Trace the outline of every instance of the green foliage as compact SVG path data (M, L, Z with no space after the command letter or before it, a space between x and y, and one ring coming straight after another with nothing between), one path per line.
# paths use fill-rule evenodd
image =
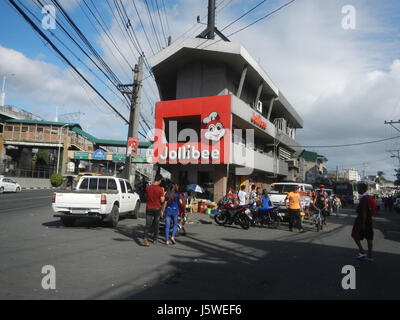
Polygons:
M53 173L50 178L51 183L53 187L59 187L62 183L63 179L61 175L56 173Z
M43 165L48 165L49 159L49 151L45 149L39 149L38 153L37 154L37 163Z

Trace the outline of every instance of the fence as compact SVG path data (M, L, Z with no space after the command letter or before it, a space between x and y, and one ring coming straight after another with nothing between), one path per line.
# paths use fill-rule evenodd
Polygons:
M56 172L55 168L51 167L41 167L33 169L13 169L5 168L2 166L0 166L0 174L1 174L7 177L13 177L32 178L36 178L49 179L51 175L51 174Z

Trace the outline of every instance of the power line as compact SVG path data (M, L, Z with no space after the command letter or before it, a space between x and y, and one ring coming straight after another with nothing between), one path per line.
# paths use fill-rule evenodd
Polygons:
M129 122L118 112L99 91L87 80L85 76L84 77L80 71L76 69L76 68L54 44L34 23L26 14L15 2L14 0L8 0L20 14L29 24L46 42L50 44L50 45L71 68L90 86L92 90L96 92L107 105L115 112L127 123Z
M223 31L241 19L253 11L258 7L267 1L268 0L264 0L262 1L252 8L245 13L243 14L232 22L230 23L222 29L221 28L221 32Z
M382 139L364 142L358 143L347 144L331 145L326 145L306 146L290 146L288 147L299 148L329 148L346 147L364 145L378 143L383 142L389 140L400 138L400 136L397 136L393 137Z
M285 7L296 1L297 0L291 0L273 11L262 17L258 19L244 27L228 35L228 37L229 37L238 33L246 29L264 19L265 19L275 13L279 11Z

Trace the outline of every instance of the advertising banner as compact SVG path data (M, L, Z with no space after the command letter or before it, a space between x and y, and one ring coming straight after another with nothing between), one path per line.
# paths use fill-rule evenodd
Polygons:
M137 138L129 138L128 141L127 147L127 151L126 156L136 157L137 153L137 151L139 143L139 139Z

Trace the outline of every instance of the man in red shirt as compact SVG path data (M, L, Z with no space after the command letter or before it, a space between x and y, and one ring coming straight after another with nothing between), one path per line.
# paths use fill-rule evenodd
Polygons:
M148 232L154 222L154 234L153 243L156 245L159 228L159 219L160 221L162 203L164 202L165 198L164 193L164 189L160 185L162 181L162 175L156 175L155 180L153 184L146 187L146 197L147 201L146 206L146 223L144 233L144 246L149 247L148 236Z

